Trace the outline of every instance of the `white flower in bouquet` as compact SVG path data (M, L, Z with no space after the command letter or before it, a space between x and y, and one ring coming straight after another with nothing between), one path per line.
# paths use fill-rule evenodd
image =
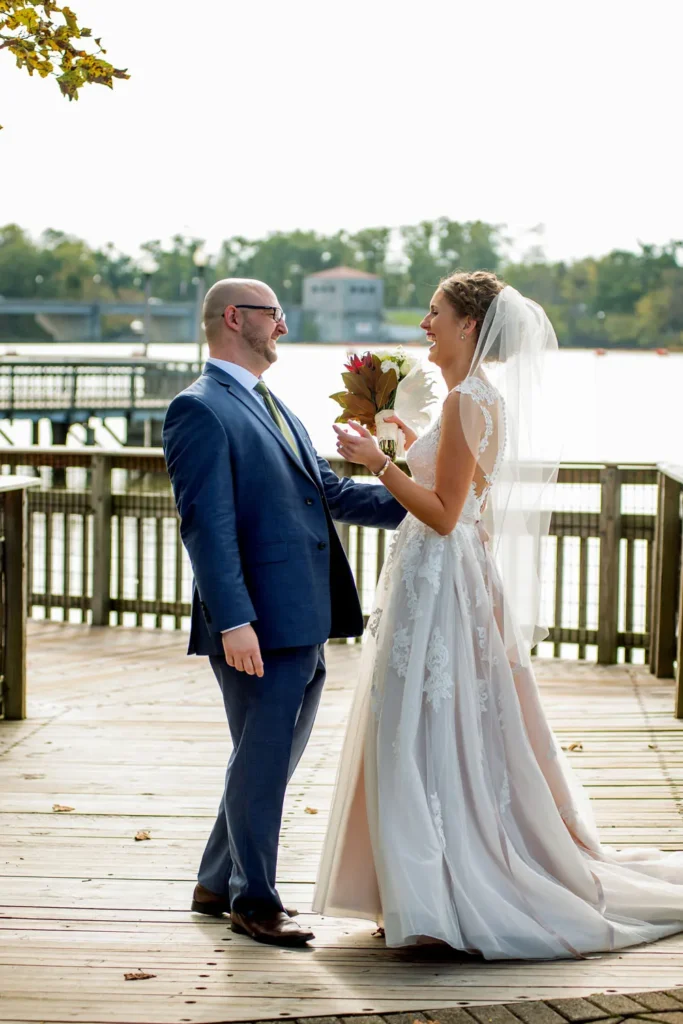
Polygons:
M400 364L395 357L382 359L381 368L382 373L386 373L393 369L396 373L398 378L400 374Z
M407 357L402 360L400 367L400 372L402 377L407 376L414 368L417 364L417 360Z

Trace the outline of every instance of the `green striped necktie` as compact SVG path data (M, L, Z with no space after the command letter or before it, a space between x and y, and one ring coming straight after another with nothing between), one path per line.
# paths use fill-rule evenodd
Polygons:
M295 438L289 426L275 403L269 390L264 382L260 380L253 389L262 396L269 412L273 420L296 456L300 459L300 452Z

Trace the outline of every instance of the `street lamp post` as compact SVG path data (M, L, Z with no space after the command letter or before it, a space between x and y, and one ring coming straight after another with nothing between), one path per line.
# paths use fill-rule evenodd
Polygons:
M148 353L148 349L151 339L151 315L152 277L159 268L152 256L148 254L143 259L140 266L144 279L144 311L143 350L145 358Z
M197 272L195 279L196 286L195 303L195 331L197 344L198 362L201 370L203 355L202 315L205 293L205 274L208 258L206 253L202 246L198 246L193 253L193 262Z

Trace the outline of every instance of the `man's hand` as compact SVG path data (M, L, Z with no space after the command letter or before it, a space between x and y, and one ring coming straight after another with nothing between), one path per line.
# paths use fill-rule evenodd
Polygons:
M248 624L222 634L223 647L227 664L239 671L260 677L264 676L264 668L257 636L252 626Z

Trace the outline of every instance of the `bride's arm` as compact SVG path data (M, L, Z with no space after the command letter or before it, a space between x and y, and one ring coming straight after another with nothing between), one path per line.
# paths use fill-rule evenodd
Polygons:
M443 408L439 446L437 456L435 486L433 490L422 486L410 478L394 464L390 463L381 478L381 482L410 513L440 534L447 535L453 530L465 504L475 472L476 461L463 431L459 404L462 396L457 391L448 397ZM350 420L358 436L354 436L335 426L339 439L338 450L347 460L364 465L376 474L387 460L369 431Z

